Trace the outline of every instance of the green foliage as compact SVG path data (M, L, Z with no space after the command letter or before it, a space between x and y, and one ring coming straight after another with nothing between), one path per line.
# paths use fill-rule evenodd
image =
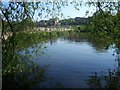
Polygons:
M105 75L101 76L96 73L94 73L90 76L89 77L88 81L87 79L87 83L90 89L91 88L100 88L98 89L103 88L115 89L119 89L120 87L120 82L119 84L120 78L119 79L120 71L114 70L113 71L109 69L107 75Z
M53 18L59 16L63 17L63 15L61 12L61 7L69 6L68 5L68 1L64 0L57 1L57 0L52 2L52 1L47 0L46 2L8 2L6 6L3 2L0 2L0 16L2 20L2 68L3 83L3 87L28 87L34 85L34 83L41 81L41 76L42 78L45 71L46 70L40 67L39 67L30 60L30 54L26 48L30 46L32 44L32 48L34 46L39 47L35 50L32 51L38 53L39 52L38 48L40 49L40 53L44 54L43 49L43 47L39 46L37 46L37 43L41 42L41 43L51 39L56 39L57 36L61 36L63 35L65 37L71 33L74 35L77 32L72 31L64 32L66 33L61 33L56 31L51 33L52 32L43 32L37 33L39 32L34 33L28 32L28 28L30 31L33 26L34 28L34 24L32 19L35 13L35 10L39 10L39 16L41 17L43 12L47 12L46 13L45 17L49 17L52 16ZM88 3L91 4L97 7L97 12L94 14L92 23L89 26L90 30L98 35L98 34L103 37L106 35L110 35L115 39L116 44L119 48L119 44L120 30L120 17L119 4L120 2L114 3L109 2L103 3L105 2L99 2L95 3L93 2ZM78 10L80 5L81 7L81 3L74 1L70 3ZM63 23L70 22L70 23L74 23L74 19L71 19L67 21L63 19ZM117 9L117 14L113 16L111 13L115 7L116 11ZM21 50L25 50L25 56L18 53ZM9 31L12 35L7 34L9 38L5 39L5 33L8 33ZM103 5L104 7L109 10L105 11L103 9ZM24 45L20 45L23 43L24 41ZM26 42L30 42L30 45L28 43ZM80 28L84 28L86 27L82 27ZM109 44L109 43L110 42L106 43ZM98 78L97 81L99 81Z
M91 5L96 6L96 11L92 17L92 21L88 27L89 30L91 30L91 32L97 34L101 36L108 35L112 37L116 37L116 38L120 37L119 32L120 34L119 25L117 24L120 24L119 21L120 20L119 15L120 11L119 13L119 2L120 4L119 0L118 2L104 2L92 3L88 3Z
M108 39L111 41L103 41L107 44L105 45L109 45L107 46L106 50L108 47L109 46L114 49L113 56L117 57L115 59L116 64L116 68L112 70L110 69L109 68L107 72L103 70L101 73L96 73L98 72L93 73L88 77L87 82L86 80L88 86L90 87L88 88L97 88L102 89L100 88L104 89L103 88L107 89L105 88L109 89L107 88L111 89L115 89L118 90L120 87L120 81L119 83L120 79L120 42L118 38L114 39L112 37L108 37ZM106 39L106 37L103 38Z
M74 17L76 18L72 18L60 20L61 25L86 25L90 23L91 19L91 17L86 18L78 17Z
M14 60L10 62L8 66L4 69L3 70L3 74L2 79L3 81L2 86L3 84L3 89L6 88L30 88L35 86L33 85L37 85L36 84L41 82L46 79L44 76L44 75L46 68L40 67L38 65L34 64L28 60L27 59L26 61L24 56L24 60L16 59L16 62L14 62Z

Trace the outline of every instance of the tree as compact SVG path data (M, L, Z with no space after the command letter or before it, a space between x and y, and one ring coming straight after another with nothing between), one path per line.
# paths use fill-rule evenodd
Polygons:
M31 28L33 24L33 17L35 13L36 10L39 10L39 16L41 17L44 11L45 13L46 11L46 17L48 17L52 16L53 18L57 16L63 16L61 9L61 7L68 6L68 1L66 0L58 0L50 1L52 0L48 0L45 2L10 2L6 3L0 2L0 15L2 23L2 62L3 76L7 76L12 74L11 73L21 72L21 67L24 67L28 65L24 64L24 59L29 59L25 56L21 56L16 53L17 49L18 49L17 46L18 42L21 38L17 36L21 36L23 38L21 39L25 38L24 40L28 40L28 39L32 40L36 42L32 37L28 37L19 32L20 31L25 31L29 27ZM99 32L104 31L109 33L113 30L115 30L115 34L119 32L119 28L120 20L119 22L120 12L120 2L118 1L117 3L111 2L91 2L91 1L87 3L90 5L94 5L96 8L96 13L93 17L93 21L92 25L95 31ZM81 2L78 2L74 0L70 3L72 4L76 7L75 8L79 10L80 9L79 6L81 6ZM113 18L112 13L114 11L116 11L117 9L117 13ZM5 39L6 32L8 32L11 34L8 34L9 38ZM75 21L71 19L70 19L71 23ZM105 9L107 9L107 12L104 12ZM66 23L66 20L64 20L64 23ZM5 79L6 79L6 77L2 78ZM33 64L32 64L33 66L35 65ZM114 21L113 19L114 17ZM113 9L114 8L116 9Z
M90 5L96 6L96 11L93 15L92 20L92 26L91 24L93 31L93 32L98 33L103 32L107 34L108 35L112 35L110 34L116 32L117 31L113 28L119 27L116 25L119 24L119 20L118 19L120 18L116 17L119 13L119 4L120 2L119 1L115 2L108 2L110 1L106 2L101 2L99 1L95 3L94 2L90 3L92 2L89 2ZM118 28L117 29L118 31Z
M37 79L42 77L39 76L43 76L45 70L40 68L29 59L29 52L26 50L27 55L23 55L17 54L20 52L16 52L19 50L18 47L19 42L22 37L22 40L30 40L36 42L34 43L38 42L32 38L32 36L27 35L24 31L29 28L30 30L33 25L33 17L35 13L36 12L34 11L39 9L39 16L41 16L44 11L48 14L45 16L53 15L55 15L54 16L59 14L61 15L63 15L59 13L61 9L61 6L65 6L66 1L62 1L62 0L60 2L56 1L52 2L48 0L47 2L10 2L4 3L6 2L0 2L0 15L2 23L2 61L2 72L3 82L3 86L10 88L12 84L13 89L15 87L28 87L28 84L31 88L31 85L37 82L36 78ZM25 77L25 75L29 75L33 76L33 80L29 81L29 76ZM25 80L25 81L18 84L19 79L20 79L21 80ZM53 6L53 8L50 8L51 3ZM21 79L18 77L21 77L20 75L22 75L22 78ZM6 39L5 37L10 37ZM8 33L9 31L9 34L5 34ZM20 32L21 30L22 32L22 33ZM39 49L35 50L38 51L38 50ZM9 85L8 83L9 80ZM37 75L36 73L37 71ZM55 13L56 12L58 13ZM24 83L25 82L27 83Z

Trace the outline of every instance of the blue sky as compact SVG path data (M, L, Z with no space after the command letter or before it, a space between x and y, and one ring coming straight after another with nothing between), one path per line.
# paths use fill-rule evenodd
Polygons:
M74 5L68 4L68 6L66 6L62 7L62 11L64 18L59 16L58 15L59 19L70 18L81 17L85 17L92 16L95 11L95 7L91 6L92 7L85 6L84 4L78 8L81 9L79 11L76 9L75 9ZM46 12L42 12L42 17L39 17L38 14L40 10L37 10L35 13L34 18L33 18L36 22L36 20L39 21L44 19L47 20L53 17L50 16L50 15L46 18L45 19ZM86 15L86 11L88 10L89 11L88 15ZM50 9L51 8L53 7L49 5ZM7 3L3 3L6 5L7 5ZM44 7L46 7L45 5ZM56 13L56 12L55 11L55 13Z
M68 6L62 7L62 12L64 17L66 18L70 18L81 17L85 17L92 16L95 11L95 7L92 6L90 7L83 5L79 7L81 9L79 11L76 9L75 8L73 5L69 4ZM39 21L44 19L47 20L53 17L50 16L46 18L45 19L45 14L47 13L43 12L42 14L42 16L41 19L38 15L39 11L36 11L35 15L34 16L34 20L35 20ZM86 11L88 10L89 11L88 15L86 15ZM59 19L64 19L62 18L59 16L58 15Z
M85 5L81 6L79 11L76 9L75 8L73 5L71 5L69 6L64 9L63 8L63 12L65 16L69 16L73 18L76 17L84 17L91 16L93 14L90 14L95 12L95 8L94 7L90 7L86 6ZM89 14L86 16L86 11L89 10Z

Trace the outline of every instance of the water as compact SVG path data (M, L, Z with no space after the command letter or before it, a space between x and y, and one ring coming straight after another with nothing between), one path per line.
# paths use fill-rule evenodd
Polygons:
M57 39L53 41L55 42L49 41L44 44L48 48L44 52L48 54L47 55L35 57L37 56L33 54L34 55L33 60L34 62L39 64L40 66L49 65L45 74L49 79L46 81L42 83L36 85L36 87L46 87L50 88L51 87L55 87L59 82L59 84L61 87L70 88L86 88L89 86L86 84L86 80L87 80L89 75L93 72L96 72L100 74L98 75L102 74L101 72L107 73L108 69L115 69L116 67L115 56L113 56L113 50L110 46L109 48L108 45L107 41L101 40L90 39L91 38L85 37L86 38L74 37L72 38L68 36L67 38L61 37L63 38L57 38ZM105 48L108 47L108 49Z

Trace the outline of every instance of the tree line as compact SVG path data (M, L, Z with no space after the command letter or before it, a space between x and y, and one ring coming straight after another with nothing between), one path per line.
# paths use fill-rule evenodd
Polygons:
M71 18L59 20L59 18L50 19L48 20L42 20L38 22L37 23L38 26L58 26L71 25L84 25L89 24L92 19L91 17L86 18L82 17L74 17L76 18Z

